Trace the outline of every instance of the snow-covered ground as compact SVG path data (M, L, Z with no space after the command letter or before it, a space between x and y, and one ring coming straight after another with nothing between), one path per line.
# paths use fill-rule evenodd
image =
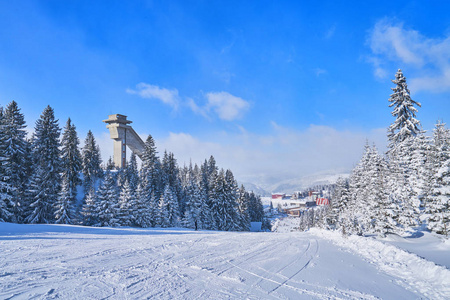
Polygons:
M450 298L450 270L440 266L381 241L362 237L343 238L338 234L317 230L306 232L262 233L246 233L195 231L180 229L95 228L76 226L52 225L23 225L0 223L0 299L60 298L65 299L139 299L146 298L169 299L373 299L419 299L423 298L440 299Z

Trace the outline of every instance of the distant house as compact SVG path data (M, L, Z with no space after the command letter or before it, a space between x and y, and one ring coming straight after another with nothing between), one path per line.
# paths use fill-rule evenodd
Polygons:
M284 193L273 193L272 195L272 199L277 199L281 200L287 195Z
M317 198L316 200L316 204L319 206L329 205L329 199L327 198Z
M295 208L286 209L285 211L288 215L293 216L299 217L302 213L302 211L305 209L298 207L293 207Z

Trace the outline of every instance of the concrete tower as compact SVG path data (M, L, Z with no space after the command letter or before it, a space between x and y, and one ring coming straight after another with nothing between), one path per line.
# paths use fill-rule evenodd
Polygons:
M145 144L139 136L129 124L133 121L127 120L127 116L119 114L115 114L113 115L109 115L107 120L103 120L103 122L107 123L107 127L110 132L110 136L114 141L114 155L113 160L116 167L121 168L126 165L126 147L128 146L135 154L141 158L144 151Z

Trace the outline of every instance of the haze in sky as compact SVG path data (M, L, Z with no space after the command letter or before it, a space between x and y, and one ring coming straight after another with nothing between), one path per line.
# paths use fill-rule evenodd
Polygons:
M359 159L366 139L383 151L386 143L386 129L393 120L388 100L396 70L402 69L414 99L422 104L417 116L429 134L438 118L448 123L450 108L450 4L446 1L273 1L57 1L0 1L0 105L4 106L12 100L17 101L26 118L29 130L33 131L35 121L48 104L53 107L62 128L69 116L77 127L81 142L90 128L100 144L104 160L112 154L112 142L102 121L110 114L126 114L136 131L144 137L150 134L156 139L160 154L166 149L175 153L179 163L200 162L214 154L219 166L232 169L238 180L266 184L325 171L348 172Z

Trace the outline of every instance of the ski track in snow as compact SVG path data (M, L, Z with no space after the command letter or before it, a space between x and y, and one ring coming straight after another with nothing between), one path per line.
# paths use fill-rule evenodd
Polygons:
M373 265L329 242L330 238L319 232L307 233L250 233L194 231L179 229L94 228L74 226L48 225L23 225L0 223L0 299L179 299L403 299L414 299L437 295L421 287L413 289L395 278L378 271ZM413 283L415 278L408 278Z

